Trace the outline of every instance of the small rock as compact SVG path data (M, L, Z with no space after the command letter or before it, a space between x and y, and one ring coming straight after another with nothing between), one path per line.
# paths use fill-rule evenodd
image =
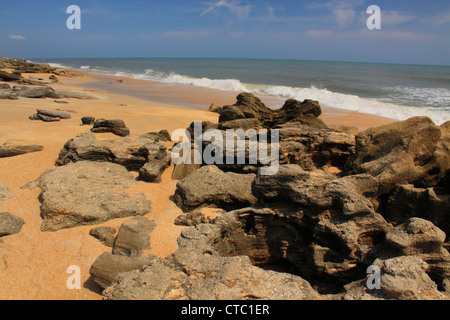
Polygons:
M95 121L95 117L85 116L87 117L83 117L81 118L82 124L83 125L93 125Z
M155 229L156 225L154 222L144 217L138 216L130 219L122 223L114 242L113 250L113 254L134 257L140 256L144 250L151 250L150 240L151 232Z
M2 145L0 145L0 158L5 157L11 157L28 153L43 151L44 147L40 145L29 145L10 143L6 143Z
M0 181L0 201L7 200L13 197L13 196L9 191L7 187Z
M109 247L113 247L114 243L114 236L117 230L115 228L111 227L98 227L90 230L89 234L100 241L101 242L106 246Z
M1 237L14 234L19 233L25 221L21 218L13 215L9 213L0 213L0 237Z
M93 128L91 130L92 132L97 133L103 133L110 132L116 135L123 137L130 135L130 130L126 127L124 122L121 120L117 119L109 120L101 119L97 119L94 124Z
M37 114L39 115L43 115L48 117L64 119L71 119L71 115L65 112L59 111L53 111L47 110L37 109Z
M104 289L108 287L115 281L117 276L121 273L130 271L137 270L150 263L152 258L136 257L131 257L119 255L114 255L110 253L104 253L100 255L91 267L89 271L95 282L99 285Z

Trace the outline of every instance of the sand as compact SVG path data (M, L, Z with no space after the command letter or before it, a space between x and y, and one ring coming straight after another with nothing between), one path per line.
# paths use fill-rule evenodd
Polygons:
M24 219L25 223L20 233L2 238L4 244L0 244L0 299L27 299L90 300L101 299L100 288L90 279L89 268L99 255L112 250L88 235L93 226L80 227L52 232L41 232L40 204L38 198L41 189L20 189L23 185L39 177L45 170L52 169L60 151L66 141L83 132L89 132L90 126L80 126L82 116L111 119L123 119L134 135L166 129L170 132L176 129L185 129L194 120L218 121L218 115L206 111L212 102L222 105L234 103L237 93L183 86L175 86L117 77L87 75L82 77L72 78L59 77L60 83L50 85L56 89L60 88L84 92L96 96L99 100L64 99L70 104L59 104L50 99L38 99L0 100L0 145L10 140L43 145L44 151L8 158L0 158L0 179L15 197L9 200L0 202L0 212L9 212ZM150 253L162 257L170 255L177 247L176 241L183 228L175 226L172 221L183 212L168 198L175 193L176 182L171 179L172 167L165 171L160 184L137 183L133 191L143 192L148 199L152 201L153 212L146 216L156 222L157 228L152 232ZM394 122L389 119L323 107L322 119L331 126L355 126L362 130L369 127ZM51 123L27 120L39 108L53 110L59 109L74 111L72 119ZM80 266L82 289L69 290L66 284L68 277L67 268L72 265ZM110 226L118 228L125 219L116 219L97 226ZM259 97L271 107L281 102L271 97ZM118 139L113 134L97 134L97 139ZM48 74L32 75L48 79Z

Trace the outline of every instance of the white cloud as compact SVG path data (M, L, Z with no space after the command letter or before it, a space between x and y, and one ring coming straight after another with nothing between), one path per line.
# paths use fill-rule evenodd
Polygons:
M241 5L240 2L230 2L227 0L219 0L218 2L210 4L208 8L204 10L201 14L201 16L203 16L219 8L226 8L239 18L243 20L248 18L252 8L250 5Z
M450 23L450 11L443 13L437 16L433 19L433 23L436 25L443 25L449 23Z
M27 39L23 36L21 35L10 35L9 38L13 40L25 40Z
M333 10L333 13L336 21L339 27L345 27L351 25L355 19L356 15L356 11L352 9L343 9L345 8L340 9L338 8Z
M316 1L311 3L306 6L308 9L315 10L325 9L331 12L334 19L339 27L346 27L350 25L354 22L357 15L356 7L362 5L364 2L364 0L352 0L348 1L338 0L334 0L326 2L318 2Z

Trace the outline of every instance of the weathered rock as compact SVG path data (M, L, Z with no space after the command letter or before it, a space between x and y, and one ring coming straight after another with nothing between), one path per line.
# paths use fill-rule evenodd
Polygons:
M25 221L21 218L13 215L9 213L0 213L0 237L11 235L19 233Z
M11 199L13 196L8 189L4 184L4 183L0 181L0 201Z
M172 138L169 132L167 131L169 130L164 129L162 131L161 129L158 133L160 137L160 141L163 141L168 142L172 141Z
M175 267L169 262L156 258L150 265L138 270L118 275L115 283L103 292L105 298L111 300L194 300L244 300L249 299L272 300L313 300L320 299L320 295L304 280L299 277L288 274L266 271L251 265L248 257L232 257L228 258L216 256L198 256L198 263L193 266L189 265L183 267L188 268L187 272L180 267Z
M360 133L356 137L356 153L351 157L346 165L348 173L369 173L378 179L380 183L379 194L384 194L390 192L399 184L412 184L418 187L434 187L444 176L447 169L435 154L441 135L441 131L428 117L416 117L408 120L391 124L377 128L372 128Z
M444 290L450 295L450 253L444 247L444 242L446 238L446 234L441 230L435 226L432 222L418 218L411 218L405 223L388 232L386 236L386 241L394 250L394 255L399 256L409 256L414 255L419 257L428 264L427 271L428 275Z
M93 100L98 98L83 92L81 92L69 90L58 89L56 92L57 95L62 99L70 99L89 100Z
M94 281L100 286L104 289L108 287L116 280L117 276L121 273L139 269L151 262L152 257L131 257L118 255L114 255L110 253L104 253L100 256L99 256L91 267L89 271Z
M0 83L0 89L3 90L9 90L11 89L10 85L5 83L6 84Z
M33 114L33 115L28 117L29 120L37 121L40 120L38 121L42 120L37 114Z
M56 94L54 89L50 87L41 87L33 88L25 87L24 89L22 85L22 89L18 92L21 92L18 94L22 97L29 98L50 98L57 99L61 97L57 94Z
M229 121L221 122L219 125L219 129L222 130L235 129L233 130L241 129L245 131L249 129L262 129L262 126L259 120L255 118L250 118L252 119L238 119Z
M126 190L136 183L134 177L122 166L106 162L81 161L73 164L69 164L44 173L38 180L41 191L40 199L42 203L41 208L41 216L43 220L41 231L55 231L65 228L70 228L82 225L89 225L101 223L111 219L148 214L151 210L151 202L145 198L143 194L136 194L130 195Z
M310 234L310 248L302 255L308 262L301 275L308 279L315 279L315 283L321 292L337 292L346 284L357 278L361 271L364 263L357 253L361 246L371 248L383 242L387 232L393 228L381 215L375 212L373 205L368 199L374 195L378 189L378 181L369 175L363 175L349 176L337 179L330 179L329 173L323 172L307 172L295 165L280 166L279 172L273 176L267 176L257 175L253 185L253 194L258 198L260 203L266 206L280 204L284 207L291 203L292 210L300 210L304 227Z
M174 222L175 225L184 226L196 226L200 224L204 224L209 222L209 219L205 217L205 215L199 210L195 210L191 212L190 212L186 215L182 215L178 217L177 218Z
M344 300L449 300L446 296L438 290L436 285L426 273L427 265L421 258L414 256L404 256L388 259L379 259L373 263L381 270L380 289L368 290L366 280L360 280L349 284L345 286L344 292L338 296Z
M0 90L0 99L5 99L14 100L18 99L18 94L12 90L9 89L5 90L1 89L3 90Z
M130 130L126 127L124 122L123 121L118 119L110 120L101 119L97 119L94 124L93 128L91 130L92 132L97 133L103 133L110 132L116 135L123 137L130 135Z
M170 164L171 160L171 156L166 153L166 148L161 146L162 150L155 158L149 160L149 162L144 165L139 171L139 179L143 181L150 182L154 182L158 183L161 182L161 176L164 171Z
M412 185L400 185L395 187L387 199L386 204L382 206L382 213L388 221L396 224L400 224L413 217L423 218L432 222L447 234L450 234L450 221L447 212L450 212L450 193L446 193L445 188L416 188Z
M206 166L194 172L181 181L177 183L177 189L175 193L174 200L177 205L185 211L189 211L196 208L204 206L213 205L220 208L227 209L233 209L250 206L256 202L256 198L252 195L251 188L251 184L256 175L250 174L245 175L232 173L225 173L215 166Z
M11 142L7 142L2 145L0 145L0 158L5 157L11 157L28 153L37 152L44 150L43 146L39 145L29 145L22 143Z
M45 110L41 109L37 109L37 112L38 116L44 115L45 116L53 118L67 119L71 119L71 115L68 113L60 111Z
M58 122L62 119L61 118L57 117L52 117L42 114L36 114L36 117L45 122ZM31 117L28 118L32 120L33 120L36 118L33 116Z
M141 256L143 251L151 249L150 240L151 232L155 229L156 225L154 222L144 217L137 216L139 217L134 217L122 223L122 224L115 239L112 253L116 255L120 255L133 257L137 257Z
M153 174L152 179L148 175L148 180L158 181L162 172L168 164L169 160L166 147L155 141L153 136L144 135L133 139L127 137L116 140L97 140L94 134L90 133L83 133L68 141L60 152L59 157L56 162L57 166L65 165L72 162L87 161L112 162L119 164L125 167L130 171L138 171L147 164L156 166L153 170L148 172Z
M97 239L101 242L106 246L112 248L114 244L114 234L115 236L117 230L115 228L111 227L98 227L90 230L89 234L93 237Z
M223 110L223 107L221 107L214 103L212 103L209 108L208 110L209 112L218 113L220 114Z
M268 127L272 125L273 119L273 111L264 105L264 104L261 100L250 93L242 93L237 96L237 102L232 106L224 106L220 114L219 121L220 123L233 120L240 119L256 118L264 127Z
M396 248L398 251L398 255L416 255L424 253L440 253L443 248L443 244L446 238L446 234L429 221L418 218L411 218L406 223L399 226L389 232L386 236L386 241Z
M313 300L321 297L303 278L289 274L263 270L252 265L250 260L247 256L224 257L220 255L213 246L214 240L220 238L220 227L213 225L198 225L200 226L185 229L179 239L179 248L173 255L166 259L155 259L147 266L139 270L120 274L112 285L103 292L104 296L108 299L148 299L171 300L178 299L207 300L241 300L245 299L284 300Z
M387 298L401 300L421 300L446 299L444 295L437 290L437 286L426 273L427 267L427 263L420 258L415 256L406 256L383 260L377 260L373 264L379 266L382 271L381 280L381 291Z
M19 75L13 73L9 73L5 71L1 70L0 71L0 80L3 81L9 82L12 81L17 81L21 79L23 78Z
M287 158L289 163L301 165L305 170L312 170L317 167L332 166L342 169L351 155L353 155L355 148L355 136L350 134L331 129L319 128L315 128L301 124L295 123L287 123L273 128L279 129L280 139L280 148Z
M93 125L95 121L95 118L94 117L86 116L87 117L83 117L81 118L82 124L83 125Z
M327 125L323 121L318 118L322 112L320 107L319 102L312 100L305 100L301 102L294 99L288 99L285 103L281 109L276 112L275 118L275 122L279 124L290 122L298 122L304 125L320 128L327 128Z

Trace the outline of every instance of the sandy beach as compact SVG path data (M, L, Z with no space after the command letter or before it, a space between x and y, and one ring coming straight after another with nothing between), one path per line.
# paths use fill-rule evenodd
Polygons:
M82 116L112 119L122 119L130 129L132 136L166 129L170 132L176 129L188 127L191 122L197 120L217 122L218 114L207 112L210 103L221 105L233 104L237 93L195 87L170 85L127 78L86 74L82 77L60 77L60 82L50 85L56 89L68 89L94 95L96 100L65 99L69 104L59 104L50 99L38 99L0 100L0 144L13 141L39 144L45 147L43 151L9 158L0 158L0 181L7 185L14 198L0 202L0 212L11 212L24 219L25 223L20 233L3 238L0 247L0 299L101 299L101 290L93 281L89 281L89 268L99 255L111 250L89 235L90 226L62 230L55 232L40 232L41 220L40 214L39 189L21 189L25 184L36 179L45 171L53 168L59 152L66 141L83 132L89 132L90 126L80 126ZM177 247L176 241L183 227L176 227L172 221L183 212L169 199L174 192L177 182L171 179L173 167L165 171L159 184L138 183L135 189L152 201L153 212L147 216L158 224L151 237L152 254L161 257L169 256ZM357 126L360 130L394 121L390 119L323 107L322 119L330 126ZM39 108L50 110L61 109L71 111L72 119L51 123L27 120ZM69 275L65 272L70 265L81 266L82 290L68 290L65 284ZM116 219L100 225L118 228L124 219ZM270 106L280 104L279 100L264 96L260 98ZM98 139L118 139L113 134L97 134ZM49 74L33 74L34 77L48 78Z

